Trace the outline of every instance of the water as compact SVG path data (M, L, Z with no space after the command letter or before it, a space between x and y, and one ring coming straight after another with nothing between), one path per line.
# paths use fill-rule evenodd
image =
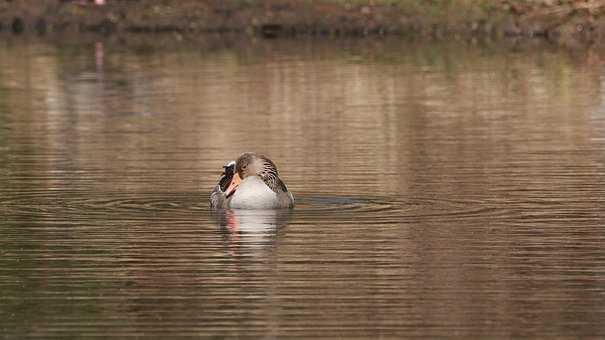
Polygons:
M237 41L214 45L128 47L108 41L76 44L53 44L36 41L3 41L0 50L0 332L6 338L108 336L326 337L593 338L605 336L605 164L604 60L598 52L567 52L546 46L507 47L406 43L399 41ZM220 174L222 165L244 151L264 152L274 160L299 205L291 212L231 212L212 214L206 201Z

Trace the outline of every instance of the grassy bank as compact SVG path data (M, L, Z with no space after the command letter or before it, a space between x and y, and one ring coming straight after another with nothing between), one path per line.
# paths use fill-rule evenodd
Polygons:
M181 35L194 35L211 32L231 32L269 37L304 35L339 36L397 35L416 37L459 38L538 37L560 42L574 42L594 43L605 39L605 0L319 0L182 0L178 1L156 0L108 0L104 6L84 5L77 1L45 0L0 1L0 26L6 34L56 34L93 32L102 34L145 33L170 32Z

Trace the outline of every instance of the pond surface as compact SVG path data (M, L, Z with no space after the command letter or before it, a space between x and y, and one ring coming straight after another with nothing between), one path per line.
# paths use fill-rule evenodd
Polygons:
M548 47L506 47L405 43L401 41L275 41L129 49L105 41L74 45L4 40L0 47L0 329L4 337L154 336L321 337L597 338L605 336L605 60L596 52L569 52ZM207 199L225 163L245 151L263 152L273 158L298 204L292 212L210 212Z

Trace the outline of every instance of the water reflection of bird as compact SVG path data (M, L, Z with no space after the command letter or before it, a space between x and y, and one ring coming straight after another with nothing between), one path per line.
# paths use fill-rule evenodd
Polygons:
M283 228L287 226L290 218L291 210L287 209L258 209L254 210L236 209L222 209L212 212L215 218L221 231L225 237L226 247L231 255L242 255L248 253L257 253L259 250L271 248Z
M235 161L233 161L224 166L225 170L220 179L218 184L211 193L210 202L212 208L262 209L292 208L294 204L294 198L280 178L275 164L266 156L254 153L244 153Z

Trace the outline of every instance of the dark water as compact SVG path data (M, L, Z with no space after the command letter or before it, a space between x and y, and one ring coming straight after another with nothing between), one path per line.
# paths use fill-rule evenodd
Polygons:
M254 42L227 47L123 48L106 42L59 45L23 41L0 43L0 333L4 338L113 336L154 336L323 337L594 338L605 337L605 67L605 58L591 51L571 53L546 47L490 47L410 44L394 41ZM213 215L206 201L224 163L246 150L267 153L276 163L299 205L291 212L231 212Z

